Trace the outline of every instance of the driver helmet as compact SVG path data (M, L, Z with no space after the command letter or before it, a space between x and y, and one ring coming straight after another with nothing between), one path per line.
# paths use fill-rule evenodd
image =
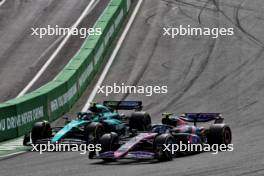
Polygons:
M89 106L89 111L92 112L97 113L98 111L98 107L97 109L96 103L91 103L90 108Z
M81 115L81 119L84 120L88 120L92 119L93 115L94 115L92 111L89 110L87 111Z

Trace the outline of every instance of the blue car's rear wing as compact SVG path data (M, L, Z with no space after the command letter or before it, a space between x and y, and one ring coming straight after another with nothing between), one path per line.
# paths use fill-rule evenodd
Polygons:
M224 119L222 118L222 114L220 113L186 113L182 114L180 118L185 121L190 122L194 122L195 126L197 122L207 122L215 120L215 123L222 123Z
M105 101L103 102L104 106L106 106L114 110L134 110L138 111L142 110L142 102L140 101Z

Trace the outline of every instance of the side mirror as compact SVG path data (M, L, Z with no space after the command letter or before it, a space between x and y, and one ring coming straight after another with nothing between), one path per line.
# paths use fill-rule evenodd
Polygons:
M65 124L68 124L70 121L68 116L63 116L64 121L65 119Z
M129 117L124 114L120 114L120 118L124 121L125 121L129 119Z
M168 118L172 115L174 114L172 113L164 112L166 113L162 113L162 115L164 118Z

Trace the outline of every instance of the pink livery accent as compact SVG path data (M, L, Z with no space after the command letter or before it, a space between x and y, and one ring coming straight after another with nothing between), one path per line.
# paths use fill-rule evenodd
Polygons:
M121 146L118 150L114 152L114 156L115 158L119 158L126 155L134 146L142 140L147 139L149 139L154 137L158 134L156 133L141 133L139 134L135 137L131 138L128 142Z

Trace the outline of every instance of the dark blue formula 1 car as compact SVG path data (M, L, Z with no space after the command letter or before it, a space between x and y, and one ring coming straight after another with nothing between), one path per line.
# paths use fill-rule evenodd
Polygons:
M226 146L230 144L232 139L231 129L228 125L224 124L221 114L217 113L187 113L179 117L169 113L165 113L161 124L153 125L151 130L146 132L140 132L132 134L127 138L121 138L115 133L104 134L99 140L99 144L101 144L102 150L98 153L91 153L89 156L90 159L100 158L106 161L115 161L121 159L157 159L160 161L166 161L171 159L176 156L202 152L202 149L195 151L189 151L187 150L183 151L177 150L176 152L172 152L172 150L167 150L163 146L168 146L184 144L198 144L202 147L205 145L210 146L214 145L218 146L223 144ZM206 122L210 121L214 121L209 128L199 127L198 128L197 123ZM194 125L189 125L188 122L194 123Z
M126 135L130 129L145 130L150 129L151 125L151 119L149 114L142 111L142 102L138 101L106 101L102 104L93 103L87 112L78 113L77 118L73 120L67 122L64 127L57 127L51 128L50 123L46 121L36 122L31 131L31 139L32 143L45 143L49 142L54 143L58 142L61 143L89 143L94 142L98 139L105 133L115 132L118 136L122 135ZM118 110L136 110L129 116L127 116L118 112ZM26 135L24 141L25 145L29 143L30 139L30 135Z

